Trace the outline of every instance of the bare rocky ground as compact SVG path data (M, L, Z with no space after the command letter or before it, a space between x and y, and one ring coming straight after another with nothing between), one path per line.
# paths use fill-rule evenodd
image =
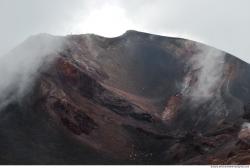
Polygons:
M193 68L192 60L196 57L201 48L210 49L211 47L185 39L171 38L133 31L128 31L124 34L115 38L106 38L95 35L72 35L64 37L67 41L64 48L47 68L39 70L39 75L26 95L19 99L14 100L1 110L0 117L0 164L7 164L250 164L250 127L246 124L250 118L249 104L250 100L250 66L246 63L229 54L223 52L224 58L220 64L221 68L219 79L213 87L209 90L212 95L203 101L193 101L191 92L198 89L199 73L204 67ZM185 79L188 79L188 84L184 87Z

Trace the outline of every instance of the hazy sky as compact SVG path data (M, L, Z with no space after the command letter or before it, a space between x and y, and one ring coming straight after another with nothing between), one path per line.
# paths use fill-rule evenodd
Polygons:
M6 52L31 35L39 33L48 33L58 35L74 34L93 33L109 37L117 36L125 32L126 30L131 29L169 36L176 36L190 39L202 42L231 53L250 63L250 49L248 40L250 39L250 0L87 0L0 0L0 55Z

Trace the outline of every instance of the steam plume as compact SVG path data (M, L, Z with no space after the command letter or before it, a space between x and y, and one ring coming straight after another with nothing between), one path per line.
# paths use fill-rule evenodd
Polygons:
M198 53L194 55L188 63L190 70L184 82L183 86L183 90L182 92L186 95L188 95L191 99L192 100L196 102L204 100L207 100L213 97L217 92L221 83L223 75L223 71L224 59L225 53L214 48L207 47L202 45L197 45L198 51ZM188 86L193 85L193 88Z
M7 104L11 100L21 96L25 93L26 89L30 87L36 77L38 73L37 73L40 68L44 68L42 66L46 61L46 64L52 61L56 57L56 53L62 49L65 42L62 38L58 37L54 37L46 34L42 34L35 36L31 37L25 41L21 45L14 49L9 53L0 57L0 75L2 80L0 82L0 108Z

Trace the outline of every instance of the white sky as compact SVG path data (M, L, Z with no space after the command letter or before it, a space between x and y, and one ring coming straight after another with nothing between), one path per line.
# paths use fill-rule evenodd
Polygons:
M186 38L202 42L231 53L244 60L250 63L250 51L248 39L250 39L250 0L87 0L8 0L0 0L0 55L6 52L31 35L39 33L48 33L57 35L76 34L93 33L109 37L118 36L130 29L169 36L174 36Z

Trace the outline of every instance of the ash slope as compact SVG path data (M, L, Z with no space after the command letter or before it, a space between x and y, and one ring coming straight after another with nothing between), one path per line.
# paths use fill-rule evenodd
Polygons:
M66 42L64 48L56 54L56 58L45 69L39 71L39 75L26 95L19 100L14 99L1 111L0 134L0 163L5 164L220 164L244 164L249 163L247 136L238 136L242 133L241 126L248 116L248 110L250 82L250 66L246 63L229 54L199 43L183 39L165 37L134 31L128 31L121 36L114 38L106 38L95 35L74 35L63 37ZM33 38L34 42L38 39Z

